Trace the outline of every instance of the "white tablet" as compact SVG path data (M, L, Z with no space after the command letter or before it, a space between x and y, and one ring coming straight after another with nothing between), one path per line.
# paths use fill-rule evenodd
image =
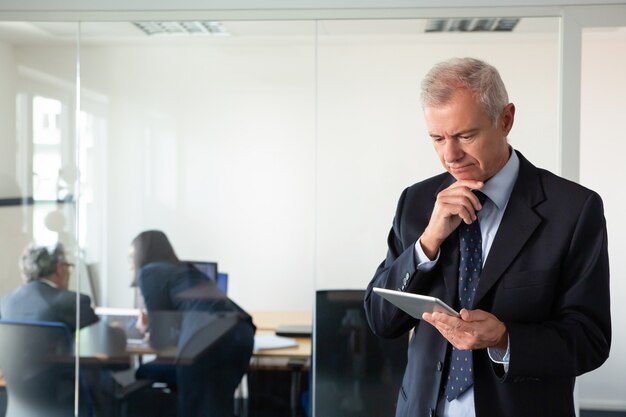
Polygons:
M373 291L392 303L416 319L421 319L424 312L441 312L451 315L455 317L459 317L459 313L438 298L434 297L386 289L382 288L374 287Z

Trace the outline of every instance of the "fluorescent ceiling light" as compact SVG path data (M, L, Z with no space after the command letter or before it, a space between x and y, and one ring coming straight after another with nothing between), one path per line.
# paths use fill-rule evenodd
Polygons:
M224 27L221 22L213 21L141 21L132 23L148 35L199 35L197 34L224 36L229 36L230 34Z
M426 33L441 32L511 32L519 22L520 18L457 18L455 19L431 19L427 21L425 29Z

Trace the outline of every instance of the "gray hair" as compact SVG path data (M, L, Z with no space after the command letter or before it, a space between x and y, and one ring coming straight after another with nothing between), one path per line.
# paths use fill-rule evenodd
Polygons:
M428 73L421 84L421 99L423 107L444 105L448 103L459 89L467 89L472 92L495 127L505 106L509 103L506 88L496 68L483 61L472 58L453 58L435 65Z
M25 249L21 257L19 265L24 277L27 282L47 277L55 273L58 264L66 262L65 250L62 244L58 243L52 247L42 246L31 243Z

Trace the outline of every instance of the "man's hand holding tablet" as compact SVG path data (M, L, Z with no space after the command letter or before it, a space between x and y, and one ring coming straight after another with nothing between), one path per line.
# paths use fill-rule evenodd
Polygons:
M434 297L386 289L375 287L372 290L416 319L421 319L423 313L441 312L456 317L460 317L459 313L438 298Z

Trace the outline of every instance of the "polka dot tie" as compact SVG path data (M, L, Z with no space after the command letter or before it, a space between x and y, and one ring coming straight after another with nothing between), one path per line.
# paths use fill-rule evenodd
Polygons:
M469 225L462 222L458 229L459 235L460 261L459 266L459 285L458 290L459 304L462 308L471 309L473 305L475 293L477 288L482 268L482 240L479 222L477 220ZM453 347L450 359L448 380L446 381L445 394L448 401L455 399L465 392L473 385L473 377L472 350L458 350ZM483 205L486 197L482 192L474 191Z

